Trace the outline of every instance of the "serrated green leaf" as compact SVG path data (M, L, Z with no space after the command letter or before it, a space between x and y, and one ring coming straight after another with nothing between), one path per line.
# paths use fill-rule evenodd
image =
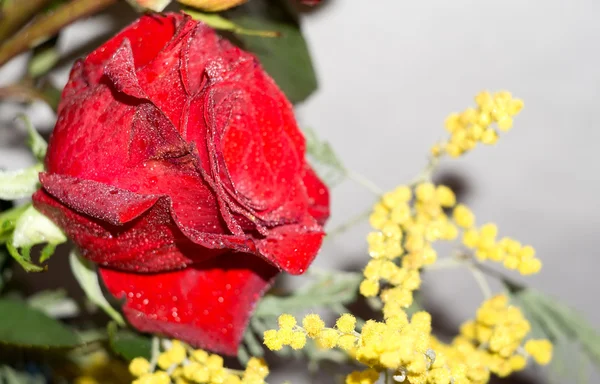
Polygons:
M339 273L325 275L297 290L291 295L282 297L269 295L264 297L259 303L253 315L259 317L278 316L283 313L292 313L321 306L327 306L331 304L344 304L354 301L358 293L358 287L362 279L361 275L353 273Z
M297 17L287 0L253 0L233 9L227 13L227 18L236 24L248 30L262 30L277 31L281 36L277 38L268 38L246 35L236 35L244 48L257 56L265 70L270 74L292 103L297 103L303 101L317 89L317 81L307 45L302 35Z
M107 327L110 345L113 351L127 360L131 360L136 357L142 357L147 359L151 358L152 342L150 337L137 334L127 329L120 329L115 322L110 322Z
M569 358L574 358L577 362L587 358L597 366L600 366L600 332L596 329L578 313L559 301L533 289L525 288L515 289L507 284L512 300L519 304L532 327L532 336L536 338L547 338L552 341L555 347L555 358L553 364L559 372L562 366L571 367L573 362L567 362L561 361L557 363L558 356L565 356ZM573 345L577 345L584 356L579 355L570 350ZM562 373L570 375L572 373L570 367L568 373L564 368Z
M251 328L248 328L244 335L243 339L245 344L248 348L248 350L252 356L258 357L262 357L264 355L264 351L262 345L262 343L257 340L256 335L252 332Z
M77 334L72 330L60 322L48 316L42 312L27 305L26 303L14 300L4 299L0 299L0 339L0 344L6 344L24 347L49 348L67 348L76 346L80 344L80 340Z
M306 140L306 149L308 157L315 170L322 180L323 179L327 185L331 187L341 182L346 177L347 172L339 158L329 143L320 139L315 131L309 128L303 129Z
M29 119L26 115L20 115L19 117L24 123L27 129L28 136L27 139L27 143L31 151L38 161L43 162L47 151L47 143L41 135L37 131L33 126Z
M65 242L67 239L61 229L56 226L53 222L44 215L38 211L33 206L29 206L18 218L13 232L12 243L14 247L29 247L43 243L48 243L56 245Z
M239 363L244 366L247 365L248 362L250 358L250 356L246 348L242 342L238 347L237 358Z
M124 326L125 322L121 314L112 307L106 299L102 291L95 266L90 262L82 257L76 250L72 250L69 256L70 264L73 274L89 300L100 308L118 324Z
M547 315L562 325L565 329L565 333L570 332L571 339L579 342L588 356L596 365L600 366L600 332L593 326L581 315L564 304L548 296L538 293L538 299L541 305L545 307Z
M233 32L238 34L271 38L279 37L279 33L275 31L258 30L246 29L225 18L217 13L206 13L185 7L184 11L194 19L202 22L215 29Z
M36 164L34 166L19 170L11 171L0 171L0 199L7 200L12 200L29 197L38 189L39 181L38 176L39 172L43 171L43 164Z

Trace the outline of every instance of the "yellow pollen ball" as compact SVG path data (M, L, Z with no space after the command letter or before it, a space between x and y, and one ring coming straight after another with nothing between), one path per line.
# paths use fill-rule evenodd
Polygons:
M338 330L344 333L351 333L354 331L356 324L356 319L353 315L349 314L344 314L340 316L336 322L336 326Z
M325 328L319 335L317 339L318 345L326 349L330 349L335 347L340 336L338 332L334 329L329 328Z
M436 192L435 186L431 183L422 183L418 185L417 186L415 190L415 194L418 200L425 202L432 200L435 196L435 192Z
M466 229L470 228L474 225L475 221L474 215L470 209L466 206L462 204L458 204L454 209L453 214L453 218L457 225L461 227Z
M149 372L150 370L150 364L148 360L144 358L138 357L132 360L129 365L129 370L132 375L138 377L143 375Z
M438 199L439 203L442 207L453 207L456 203L456 198L454 193L448 186L442 185L438 185L435 191L436 198Z
M270 350L277 351L282 349L283 345L282 341L278 338L278 334L276 330L266 330L263 335L264 343Z
M287 314L283 314L278 317L278 324L281 329L292 329L296 324L296 320L293 315Z
M307 338L306 340L306 335L304 332L300 331L298 332L294 332L290 344L291 348L295 350L299 350L303 348L306 344Z
M313 338L317 336L324 329L325 325L324 321L320 317L319 315L315 314L310 314L305 316L302 322L303 328L307 333L309 337Z
M546 365L551 361L553 348L551 342L545 339L538 340L530 340L525 343L525 349L533 358L538 364L542 365Z
M495 130L491 129L486 129L483 133L481 137L481 142L487 145L492 145L496 143L498 139L498 136Z
M360 285L359 290L361 294L362 295L366 297L373 297L377 295L379 291L379 285L378 281L372 280L364 280Z
M177 340L173 340L171 347L166 351L173 365L174 364L180 364L186 359L187 355L185 347L181 341Z
M211 371L216 370L223 368L223 364L224 362L222 357L218 355L214 354L213 354L209 356L207 360L206 365Z

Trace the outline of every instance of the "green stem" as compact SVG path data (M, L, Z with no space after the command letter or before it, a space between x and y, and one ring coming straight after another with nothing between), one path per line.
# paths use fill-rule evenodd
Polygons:
M424 182L430 182L432 178L434 172L437 168L440 158L435 156L431 156L428 161L426 166L417 177L416 177L408 184L412 186Z
M152 336L151 353L150 368L150 372L154 372L155 371L158 360L158 358L160 354L160 338L156 336Z
M371 215L372 209L370 208L362 212L349 219L349 220L327 232L326 240L329 240L342 233L346 231L365 220Z
M52 1L50 0L29 0L25 1L21 0L6 0L2 3L2 7L0 10L0 42L5 40L22 27L47 5Z
M102 10L116 2L118 0L73 0L61 6L54 11L38 17L29 25L7 40L0 47L0 66L15 56L31 48L59 32L62 28L83 17L93 14Z
M483 295L485 300L487 300L491 298L493 294L488 282L483 273L477 266L477 265L473 263L469 263L467 266L469 270L472 274L478 285Z
M375 195L380 196L385 192L370 180L360 174L346 168L345 172L347 177L351 180L361 185L370 191Z

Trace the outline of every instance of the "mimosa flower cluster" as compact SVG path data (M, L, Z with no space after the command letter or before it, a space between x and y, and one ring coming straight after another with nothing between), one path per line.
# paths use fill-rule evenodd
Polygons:
M251 357L244 372L223 367L223 358L216 354L212 354L200 349L194 350L178 340L173 340L168 348L157 357L156 367L147 359L138 357L131 361L129 367L130 373L137 378L131 384L257 384L263 384L265 377L270 373L264 360Z
M533 249L507 237L498 240L496 224L488 223L477 227L474 213L466 205L457 203L457 198L449 186L432 184L429 175L412 184L400 186L384 195L374 207L370 219L373 230L367 237L370 259L363 272L364 278L360 286L362 296L379 298L383 304L383 322L369 320L358 330L355 317L344 313L330 329L317 314L308 314L299 325L293 315L285 314L279 318L279 328L264 332L265 345L272 350L279 350L285 346L300 350L310 338L323 348L338 348L347 352L349 357L365 365L367 369L353 372L345 378L347 384L374 384L383 375L390 381L418 384L481 384L489 382L492 374L502 377L525 368L529 358L546 365L552 357L552 344L547 340L526 340L531 328L519 308L511 305L506 295L497 295L483 302L474 319L463 324L459 335L448 345L431 336L431 315L425 311L417 312L409 319L405 311L413 302L413 293L420 288L422 270L439 262L434 243L441 240L451 241L463 237L458 252L462 257L447 260L466 263L473 270L479 261L490 260L503 263L506 268L515 269L525 275L538 272L542 266ZM490 137L497 137L490 125L495 122L501 131L512 127L512 117L522 108L522 102L515 100L506 91L491 95L484 91L476 99L478 107L450 118L448 123L452 136L442 149L454 157L474 147L475 137L488 144L495 142ZM473 136L481 128L484 133Z
M518 99L514 99L509 92L503 91L492 94L484 90L475 97L476 107L467 109L460 113L453 113L446 120L445 125L446 129L451 135L449 140L436 144L431 151L435 157L445 153L452 157L458 157L468 151L472 150L479 143L490 145L496 144L498 137L498 131L507 132L513 127L513 117L519 113L523 106L523 102Z
M539 364L544 365L549 363L552 355L552 344L547 340L537 340L531 339L523 343L530 330L530 325L518 307L510 305L507 295L497 295L492 298L484 301L478 310L475 319L466 322L461 326L459 335L449 344L443 343L432 337L432 347L444 360L446 365L454 369L462 366L470 383L477 384L487 383L492 373L500 377L505 377L526 367L528 358L532 358Z

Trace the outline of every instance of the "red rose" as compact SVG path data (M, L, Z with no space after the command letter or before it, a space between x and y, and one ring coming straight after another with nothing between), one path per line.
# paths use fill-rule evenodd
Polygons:
M39 176L43 188L33 196L35 207L55 221L81 249L84 256L98 264L103 281L111 293L126 300L123 311L131 324L142 331L161 333L220 353L235 354L245 327L255 305L280 270L294 274L303 273L315 257L324 235L322 227L329 214L328 190L304 160L305 142L294 118L292 106L254 57L218 37L212 29L178 13L164 16L144 16L74 66L59 105L58 120L49 145L45 172Z

